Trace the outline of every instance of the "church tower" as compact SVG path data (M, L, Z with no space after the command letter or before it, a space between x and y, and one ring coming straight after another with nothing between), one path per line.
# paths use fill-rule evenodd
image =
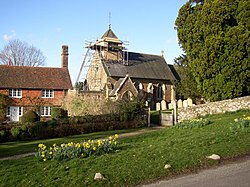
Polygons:
M123 45L122 41L118 39L118 38L114 33L111 28L111 26L109 26L108 30L105 32L101 38L102 39L97 40L94 45L89 46L91 49L96 51L96 55L98 54L101 59L105 60L109 60L122 61L122 55Z

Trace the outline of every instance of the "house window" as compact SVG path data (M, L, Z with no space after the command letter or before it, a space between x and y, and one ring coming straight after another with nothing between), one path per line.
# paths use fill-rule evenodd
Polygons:
M18 111L20 117L21 115L22 117L23 109L22 107L18 107Z
M7 107L7 117L11 116L10 115L10 107Z
M41 107L41 116L51 116L51 107L47 106L43 106L45 107Z
M21 98L22 96L22 90L20 89L9 89L9 96L12 97Z
M54 91L52 90L42 90L42 98L53 98L54 96Z

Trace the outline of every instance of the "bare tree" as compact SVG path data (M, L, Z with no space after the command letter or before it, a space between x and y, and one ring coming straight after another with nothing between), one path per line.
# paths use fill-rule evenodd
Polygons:
M45 65L45 58L42 52L38 49L32 45L31 47L28 43L20 41L21 40L10 40L8 44L1 50L0 55L0 64L12 65L17 66L41 66Z

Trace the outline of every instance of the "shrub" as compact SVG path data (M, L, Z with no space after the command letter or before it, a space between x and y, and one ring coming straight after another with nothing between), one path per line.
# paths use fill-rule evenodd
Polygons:
M3 130L1 130L0 133L0 142L4 141L6 137L6 132Z
M67 118L68 116L68 112L62 108L58 107L53 107L51 111L51 117L52 119L56 119Z
M25 124L25 123L29 122L33 122L40 121L40 117L35 111L29 110L31 111L27 111L21 118L21 123Z
M145 111L145 107L144 100L143 100L139 98L134 98L131 100L121 100L119 105L120 119L122 121L128 121L132 120L137 119L139 120L143 118Z
M19 139L17 138L21 135L22 131L21 127L12 127L10 133L11 131L11 134L14 140Z
M30 137L37 138L41 138L46 137L46 134L48 134L47 129L47 122L42 121L38 121L34 123L33 123L29 126L29 130L28 130L30 135L32 136ZM48 135L47 137L49 137Z
M0 94L0 123L4 122L7 118L6 117L6 110L8 105L10 101L10 98L7 96L3 94Z

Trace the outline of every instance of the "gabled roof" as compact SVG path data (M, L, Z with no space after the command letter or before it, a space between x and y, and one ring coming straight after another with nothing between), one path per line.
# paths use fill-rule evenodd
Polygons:
M129 75L128 74L123 78L119 78L119 80L115 82L114 89L110 91L112 92L109 93L109 96L117 96L117 94L122 87L125 83L127 81L129 81L133 86L136 91L137 94L138 92L136 88L135 89L133 82L131 80Z
M176 79L177 80L181 80L181 78L176 69L174 65L169 65L171 64L168 65Z
M72 85L68 69L66 68L61 68L41 67L19 66L0 65L0 88L10 88L33 89L61 89L65 90L68 89L72 89Z
M114 33L110 27L104 34L101 38L103 39L106 38L111 38L118 39L116 35Z
M164 57L157 55L144 54L140 53L128 52L128 62L127 66L126 64L122 62L109 60L103 61L105 69L108 75L108 76L115 77L125 77L127 73L132 78L154 79L163 80L176 80L176 78L173 74L171 70L165 60ZM125 61L127 58L127 56L125 56Z
M116 96L118 91L119 91L119 90L124 83L125 78L119 78L119 80L115 82L114 89L110 91L112 92L109 93L109 96Z

